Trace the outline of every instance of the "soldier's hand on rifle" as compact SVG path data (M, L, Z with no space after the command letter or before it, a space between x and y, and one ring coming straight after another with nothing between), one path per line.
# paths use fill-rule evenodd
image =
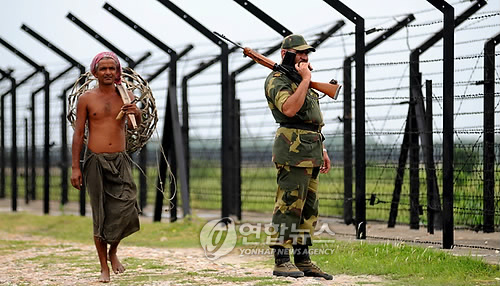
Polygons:
M298 62L295 66L296 69L302 78L302 80L306 80L310 81L311 79L311 71L310 64L307 62Z

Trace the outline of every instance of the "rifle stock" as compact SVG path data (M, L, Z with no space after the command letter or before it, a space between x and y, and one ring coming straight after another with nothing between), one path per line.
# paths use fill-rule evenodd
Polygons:
M278 64L266 57L250 48L246 47L243 50L244 55L248 56L257 63L270 69L277 71L287 71ZM341 88L341 85L337 84L326 83L316 82L311 81L309 87L317 90L327 95L333 99L336 100L338 96L339 92ZM301 82L297 82L298 85Z
M246 47L245 47L243 52L244 54L245 55L249 57L259 64L260 64L270 69L274 70L276 63L259 53L250 48Z
M311 81L310 83L310 87L319 91L327 95L333 99L336 100L338 96L340 90L342 86L338 84L332 84L328 83L316 82Z

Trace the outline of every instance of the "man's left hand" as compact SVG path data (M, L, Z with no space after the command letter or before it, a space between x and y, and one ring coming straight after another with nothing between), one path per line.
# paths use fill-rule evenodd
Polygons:
M320 168L320 172L324 174L328 173L331 167L330 164L330 160L326 150L324 150L323 153L323 164Z

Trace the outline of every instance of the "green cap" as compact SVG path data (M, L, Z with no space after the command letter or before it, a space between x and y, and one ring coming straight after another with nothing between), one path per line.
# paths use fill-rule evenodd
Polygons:
M284 38L281 47L283 49L294 49L300 51L309 50L315 52L316 50L312 46L308 45L303 36L295 34L293 34Z

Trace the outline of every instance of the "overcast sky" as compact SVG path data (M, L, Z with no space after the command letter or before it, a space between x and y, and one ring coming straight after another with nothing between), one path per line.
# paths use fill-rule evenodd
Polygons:
M101 44L94 40L85 32L65 17L70 12L126 53L138 57L144 50L157 50L154 46L101 7L107 1L89 0L82 1L72 0L17 0L15 1L3 1L0 16L1 37L40 64L47 65L49 69L51 64L61 62L61 59L20 28L23 23L27 25L64 51L84 64L88 63L95 54L105 49ZM233 0L213 0L209 1L191 0L171 1L209 29L219 31L242 43L251 39L278 38L278 34L248 12ZM168 45L178 49L189 43L211 45L208 40L169 10L158 1L152 0L139 1L131 0L109 0L107 2ZM301 32L344 18L326 3L320 0L299 1L295 0L280 1L254 0L252 3L294 32ZM423 0L402 1L398 0L385 0L373 1L347 0L343 2L364 18L404 14L432 8L428 2ZM1 67L21 67L26 64L4 48L0 48Z

